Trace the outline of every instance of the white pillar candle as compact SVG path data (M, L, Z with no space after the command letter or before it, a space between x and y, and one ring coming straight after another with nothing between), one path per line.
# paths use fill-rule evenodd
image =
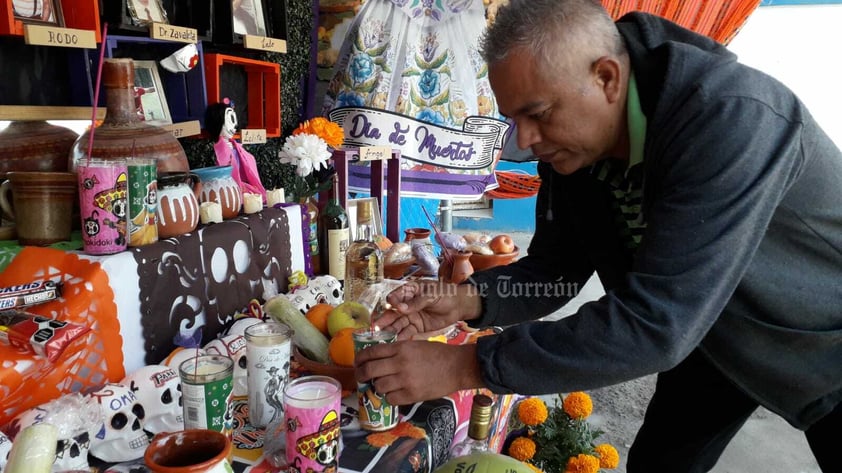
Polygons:
M276 189L272 189L267 191L267 204L270 208L279 203L285 203L285 193L283 188L278 188Z
M262 210L263 206L263 200L261 195L252 193L243 193L244 207L244 213L250 214L258 212Z
M203 202L200 206L200 218L202 224L216 223L220 223L223 221L221 205L217 202Z

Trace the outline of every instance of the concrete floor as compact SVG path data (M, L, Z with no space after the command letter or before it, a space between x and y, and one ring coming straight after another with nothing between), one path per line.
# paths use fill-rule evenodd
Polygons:
M778 416L761 407L756 411L729 445L711 473L821 473L802 432L792 427ZM601 439L614 445L621 454L621 466L611 472L625 473L625 458L643 418L645 408L654 389L655 375L590 392L594 402L594 414L590 417L593 424L606 432ZM593 276L575 299L548 318L557 319L574 313L581 304L599 298L604 292L597 278ZM531 237L530 233L511 233L524 256Z

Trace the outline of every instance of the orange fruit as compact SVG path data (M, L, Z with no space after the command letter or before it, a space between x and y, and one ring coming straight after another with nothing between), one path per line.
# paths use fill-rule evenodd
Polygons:
M354 363L354 346L352 334L355 329L350 327L342 329L333 336L329 343L329 357L334 363L341 366L352 367Z
M310 308L305 315L308 321L326 336L329 336L327 324L327 319L329 314L334 307L330 304L326 303L318 303Z

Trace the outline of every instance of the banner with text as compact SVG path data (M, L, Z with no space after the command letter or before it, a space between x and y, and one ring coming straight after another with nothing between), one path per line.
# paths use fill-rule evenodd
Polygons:
M401 194L436 199L475 200L480 198L485 191L498 187L494 172L495 158L502 148L510 125L504 121L482 116L466 117L462 130L447 128L388 111L358 107L342 107L329 112L329 119L342 126L345 136L344 146L354 147L373 146L384 146L401 151ZM370 176L368 163L356 162L349 165L349 191L368 192Z

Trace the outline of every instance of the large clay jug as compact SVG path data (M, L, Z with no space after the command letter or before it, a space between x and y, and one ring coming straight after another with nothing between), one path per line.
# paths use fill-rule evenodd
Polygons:
M234 179L232 175L232 166L229 165L225 166L216 166L194 169L192 172L198 175L202 185L201 190L200 203L209 202L214 202L219 203L222 209L222 215L223 219L230 219L235 217L239 214L243 204L243 199L241 190L238 184Z
M12 121L7 128L0 132L0 179L5 178L7 172L14 171L64 172L68 169L68 153L78 137L77 133L67 128L51 124L41 120L32 121Z
M157 210L159 238L166 238L178 236L193 231L197 226L200 218L199 203L198 199L201 191L201 184L196 174L187 172L177 172L175 173L164 173L158 175L158 205Z
M146 124L140 118L135 104L134 81L134 66L131 59L115 58L104 60L102 76L107 108L106 116L102 124L95 129L92 153L92 157L105 159L114 158L152 158L157 160L158 172L189 172L189 166L185 152L178 141L170 132L163 128ZM87 157L90 129L77 138L70 152L70 169L75 171L76 163Z

